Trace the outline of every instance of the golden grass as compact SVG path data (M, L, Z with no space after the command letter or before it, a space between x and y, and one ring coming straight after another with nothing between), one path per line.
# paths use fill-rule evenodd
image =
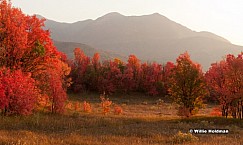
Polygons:
M172 105L167 101L160 106L156 104L157 97L156 99L140 96L124 96L118 97L110 96L110 100L117 104L121 105L124 111L124 115L114 115L111 113L107 115L102 115L101 110L99 96L90 94L88 95L71 96L71 101L78 101L82 102L85 100L92 103L91 104L93 108L92 113L88 113L82 112L74 113L67 112L63 115L56 115L44 113L37 113L31 116L23 117L19 116L3 117L0 118L0 144L19 145L55 145L61 144L65 145L70 144L77 145L82 144L95 145L108 144L115 145L119 144L123 145L134 144L144 145L151 144L174 144L173 137L180 131L184 133L188 132L190 128L214 128L229 129L230 133L226 135L213 134L193 134L200 140L192 142L186 142L183 144L199 145L197 144L210 145L219 145L223 144L240 145L243 141L243 130L243 121L232 119L226 119L218 117L210 117L206 115L212 110L210 106L200 111L201 115L186 119L180 119L176 114L175 106Z

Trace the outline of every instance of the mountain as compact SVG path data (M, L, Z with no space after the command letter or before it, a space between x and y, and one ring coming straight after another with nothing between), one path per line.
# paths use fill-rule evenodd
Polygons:
M46 29L50 29L51 33L51 37L55 40L67 42L75 42L89 45L100 50L111 51L124 56L127 56L134 53L139 58L143 60L156 61L160 63L164 63L168 61L175 61L178 55L187 51L191 54L191 59L203 65L204 70L208 68L211 63L221 60L223 56L229 53L234 54L240 53L243 49L243 47L232 44L227 40L215 34L208 32L196 32L157 13L141 16L125 16L118 13L109 13L95 20L88 20L71 23L61 23L50 20L45 21Z
M74 59L74 54L73 52L75 48L81 48L87 56L92 57L95 53L99 53L101 61L108 60L116 58L120 58L121 60L126 61L127 59L127 57L110 52L105 51L101 50L96 50L98 49L92 48L92 47L85 44L72 42L65 42L55 41L54 39L54 44L57 48L60 51L66 54L68 58Z

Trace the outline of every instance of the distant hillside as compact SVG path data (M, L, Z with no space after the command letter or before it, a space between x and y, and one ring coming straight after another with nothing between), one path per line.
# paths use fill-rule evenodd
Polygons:
M114 53L104 51L95 49L90 46L84 44L72 42L66 42L54 41L54 45L56 46L58 50L66 54L68 58L72 59L74 58L74 54L73 52L75 48L79 48L83 50L86 55L90 57L93 57L94 54L98 52L100 54L100 58L103 62L103 60L107 60L111 59L118 58L124 61L128 60L127 59L126 57L119 55L118 55Z
M174 61L178 55L187 51L190 53L193 60L201 64L206 70L210 65L210 64L221 59L225 55L229 53L236 54L240 53L243 49L243 47L231 44L228 40L210 32L196 32L157 13L149 15L139 16L124 16L118 13L110 13L95 20L87 20L74 23L61 23L50 20L46 20L46 29L50 29L52 38L55 40L67 42L76 42L86 44L98 49L101 50L111 51L124 56L128 56L130 54L136 54L140 59L145 60L156 61L164 63L167 61Z

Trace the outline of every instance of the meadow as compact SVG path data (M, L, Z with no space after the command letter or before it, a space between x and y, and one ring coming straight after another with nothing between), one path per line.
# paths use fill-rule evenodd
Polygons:
M170 102L170 99L164 97L163 101L158 97L148 98L150 97L141 94L119 95L114 95L108 96L112 102L111 108L110 112L105 115L102 112L102 108L100 104L100 97L96 94L84 94L77 95L69 94L69 101L74 103L86 101L90 103L93 111L89 113L82 111L84 110L77 111L70 109L66 109L65 113L61 115L41 112L34 113L33 115L27 116L7 116L1 117L0 124L0 145L37 145L70 144L74 145L85 144L89 145L110 144L119 144L123 145L132 144L159 144L188 144L195 145L199 144L208 145L220 145L224 144L239 145L243 143L243 139L241 137L243 134L243 121L238 119L218 117L211 116L210 113L215 105L212 104L208 105L195 116L188 118L182 118L176 115L176 105ZM216 129L229 129L229 134L189 134L189 128ZM123 108L123 113L119 115L115 115L113 112L113 107L115 103ZM178 134L179 131L183 133Z
M35 145L102 144L117 144L121 145L136 144L208 144L212 145L217 144L242 144L243 126L243 89L243 52L236 56L229 54L223 59L212 64L205 73L200 64L192 61L187 51L179 55L175 63L169 61L162 64L155 62L143 62L133 54L129 55L127 62L118 58L102 60L98 52L91 56L86 55L81 48L73 48L74 58L69 58L56 48L51 37L51 31L44 29L46 19L39 19L37 15L30 16L23 13L20 8L14 8L9 0L0 0L0 130L0 145ZM229 134L190 134L191 129L229 129ZM203 102L212 102L213 100L218 102L221 108L214 104L203 105ZM101 97L98 93L115 94ZM220 112L229 119L218 116ZM197 112L201 106L205 107ZM67 93L67 91L75 93ZM122 95L120 93L130 95Z

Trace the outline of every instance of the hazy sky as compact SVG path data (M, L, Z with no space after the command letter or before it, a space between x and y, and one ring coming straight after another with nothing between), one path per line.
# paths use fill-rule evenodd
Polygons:
M167 17L172 20L181 24L193 30L198 31L209 31L221 36L227 39L233 43L238 44L243 46L243 0L68 0L21 0L12 0L12 4L16 7L20 7L24 13L31 14L39 14L49 19L61 22L72 22L79 21L87 19L95 19L101 16L110 12L118 12L122 14L127 16L136 15L143 15L155 13L159 13Z

